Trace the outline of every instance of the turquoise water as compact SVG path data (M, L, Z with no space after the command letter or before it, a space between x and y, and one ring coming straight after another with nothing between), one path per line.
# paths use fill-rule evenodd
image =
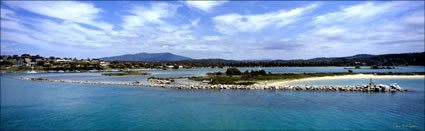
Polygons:
M62 129L81 130L123 129L167 130L175 129L186 130L206 130L210 129L221 130L309 130L313 129L322 130L340 130L344 129L357 130L402 130L407 129L424 130L424 79L378 79L373 81L383 84L397 83L404 88L410 89L408 92L384 93L342 92L312 91L279 91L257 90L253 91L237 90L184 90L106 85L95 85L64 83L37 82L11 79L16 76L41 76L54 78L71 79L97 80L101 81L114 79L111 77L102 77L97 73L49 73L45 74L1 74L1 129L32 130L58 130ZM190 70L182 70L169 73L165 71L158 71L152 75L175 76L180 76L198 74L202 75L206 71ZM361 80L315 81L305 82L311 84L355 84L369 81ZM121 77L122 81L129 79L138 80L142 77Z

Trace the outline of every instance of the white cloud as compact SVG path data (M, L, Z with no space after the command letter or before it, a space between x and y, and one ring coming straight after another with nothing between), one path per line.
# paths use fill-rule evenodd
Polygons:
M21 2L9 2L4 6L12 8L1 8L1 34L2 44L6 43L1 50L11 52L15 50L23 52L35 50L48 55L67 54L71 57L80 56L84 58L111 55L119 55L127 53L150 52L171 52L197 58L257 59L266 58L278 58L289 59L310 58L320 56L335 56L350 55L362 53L373 53L371 54L423 51L424 29L424 10L413 2L367 2L343 8L337 11L320 14L314 14L315 5L296 7L292 10L288 9L257 14L236 12L217 16L210 19L205 16L198 16L189 14L177 14L180 10L179 5L153 2L149 5L131 5L126 16L121 17L122 23L118 23L122 28L106 28L108 24L102 25L100 13L104 10L87 3L75 2L68 2L70 6L83 4L77 8L84 10L92 10L87 12L82 11L70 12L70 7L46 7L45 3L64 6L62 2ZM59 22L50 18L34 16L27 14L21 14L21 9L64 20ZM105 30L100 30L89 28L79 23L89 24ZM212 29L207 26L211 21L214 25ZM223 33L221 36L214 30ZM102 13L114 12L109 10ZM27 5L36 5L33 8ZM63 16L59 12L65 12Z
M352 6L344 8L340 11L328 13L315 18L312 22L316 27L308 31L297 35L294 40L297 43L304 43L306 48L302 48L308 52L319 54L325 54L329 56L338 56L345 55L345 56L363 53L373 54L392 53L414 52L416 51L420 52L424 50L424 18L424 10L414 11L410 10L412 7L403 2L392 2L381 4L367 2L362 4ZM367 14L368 10L372 13Z
M197 27L200 20L199 16L197 19L190 21L190 23L188 24L182 25L181 24L180 29L185 30L187 30L194 27Z
M48 44L46 42L34 39L34 38L24 34L12 32L6 31L2 31L1 35L1 39L2 41L4 40L17 42L23 44L39 46L44 46Z
M4 19L14 19L12 18L11 18L8 16L13 15L14 15L14 12L12 11L7 9L1 8L0 10L1 18Z
M228 1L185 1L186 5L190 7L199 9L204 11L209 12L215 7L223 4L227 2Z
M199 16L198 18L192 21L191 22L192 27L193 26L197 26L200 20Z
M1 20L1 29L8 29L16 31L24 32L29 33L36 33L34 32L33 31L28 29L18 22L11 20Z
M151 45L151 49L157 47L168 49L174 49L177 45L182 44L191 45L196 44L196 36L192 35L193 31L192 30L199 22L201 18L197 18L193 20L185 21L188 23L180 24L171 23L175 18L177 10L180 6L171 4L163 3L153 3L149 6L137 6L133 7L130 11L131 15L124 16L124 22L122 25L123 29L122 32L126 32L128 33L137 35L139 39L134 41L142 41L138 45L142 43L145 45Z
M212 41L221 40L222 38L218 36L204 36L203 39L207 41Z
M122 26L126 29L129 30L139 27L146 26L146 24L153 24L164 25L167 23L162 19L172 17L175 15L176 11L179 6L175 5L171 5L166 3L154 3L156 4L151 4L151 6L150 7L140 6L135 6L129 11L132 15L124 16L124 22ZM171 30L171 28L176 28L174 27L164 27L165 30Z
M235 13L222 15L214 17L213 20L215 24L215 28L220 32L226 34L233 34L239 32L254 32L263 29L268 26L273 26L276 28L280 28L290 24L294 23L299 20L302 16L318 6L313 4L309 6L295 9L288 11L282 10L275 12L260 14L246 15L242 15Z
M382 15L389 15L402 12L412 8L413 7L418 5L413 4L410 2L404 2L397 1L393 2L388 2L379 4L371 2L366 2L362 4L357 5L344 8L341 8L341 11L329 13L322 15L314 17L314 24L326 24L341 23L360 24L378 19L380 19Z
M342 33L346 33L346 30L344 28L337 26L330 26L332 27L323 28L319 28L315 33L315 34L320 35L332 36L341 35Z
M40 39L43 39L50 42L51 43L58 43L66 45L82 46L91 47L98 47L107 46L108 44L113 42L113 41L105 32L101 31L88 29L74 23L58 23L51 21L46 20L38 24L38 30L42 31L44 33L42 34L38 34Z
M87 47L101 47L109 45L115 41L108 36L104 31L88 29L74 22L70 21L60 22L56 22L46 19L27 17L17 17L13 12L8 15L11 19L5 20L1 20L2 40L6 40L15 42L25 44L33 45L45 48L49 47L58 46L78 46L82 48Z
M103 11L99 8L97 8L90 4L72 1L6 1L5 3L9 6L13 8L18 8L33 12L38 14L56 18L74 22L82 23L94 26L104 30L112 30L113 25L100 21L96 21L96 19L99 19L99 13Z

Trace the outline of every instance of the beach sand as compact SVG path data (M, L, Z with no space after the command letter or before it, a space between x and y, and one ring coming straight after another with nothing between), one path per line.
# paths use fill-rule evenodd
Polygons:
M335 80L354 79L371 79L369 78L376 79L425 79L425 75L382 75L364 74L355 74L357 75L352 75L334 76L316 77L299 79L293 80L276 80L260 81L255 84L256 85L266 85L264 84L271 86L279 86L290 85L291 83L298 82L306 81L325 80Z

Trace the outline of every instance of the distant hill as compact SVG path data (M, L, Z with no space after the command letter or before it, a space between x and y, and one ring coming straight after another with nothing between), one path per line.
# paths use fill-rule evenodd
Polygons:
M231 66L240 67L261 66L267 67L278 66L342 66L365 65L425 65L425 52L420 53L412 53L390 54L375 55L365 54L360 54L352 56L342 57L321 57L310 59L279 60L237 60L215 59L192 59L187 57L175 55L170 53L146 53L132 54L110 57L99 58L106 61L136 61L155 62L166 63L170 62L172 63L188 65L196 67L221 66Z
M306 61L319 62L329 62L335 59L340 59L342 58L351 60L355 59L368 58L374 57L376 55L364 54L358 54L358 55L343 57L320 57L311 59L307 59Z
M302 60L276 60L272 62L283 63L290 63L288 62L296 63L300 63L308 65L326 65L343 66L356 65L356 63L363 63L366 65L424 65L425 63L425 52L420 52L422 53L412 53L390 54L375 55L365 54L360 54L352 56L342 57L322 57L310 59Z
M168 53L146 53L128 54L118 56L106 57L99 58L102 60L109 61L145 61L149 62L166 61L178 61L187 60L191 60L192 58L176 55L166 52Z
M372 65L425 65L425 51L420 53L412 53L390 54L375 55L365 54L360 54L352 56L342 57L321 57L310 59L305 59L283 60L236 60L214 59L196 59L177 61L173 62L179 64L183 64L200 67L217 66L224 66L247 67L261 66L265 67L288 66L342 66L367 65L371 66Z
M218 59L192 59L190 60L176 61L176 63L181 64L196 64L194 65L198 64L201 65L210 64L225 63L236 63L241 61L232 60Z

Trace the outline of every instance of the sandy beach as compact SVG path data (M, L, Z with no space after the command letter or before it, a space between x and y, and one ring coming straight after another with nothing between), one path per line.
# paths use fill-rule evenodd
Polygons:
M263 85L266 83L270 86L279 86L290 85L291 83L298 82L306 81L325 80L335 80L354 79L371 79L369 78L376 79L425 79L425 75L382 75L362 74L355 74L357 75L352 75L334 76L316 77L312 78L308 78L292 80L274 80L264 81L260 81L255 85Z

